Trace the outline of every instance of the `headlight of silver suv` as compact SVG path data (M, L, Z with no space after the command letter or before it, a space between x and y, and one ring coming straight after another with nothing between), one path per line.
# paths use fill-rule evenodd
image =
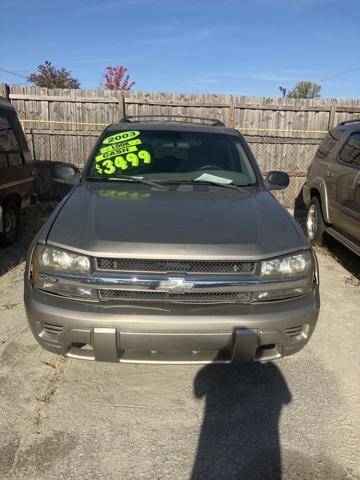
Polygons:
M60 295L74 298L96 300L98 295L90 288L78 286L68 278L62 278L62 274L65 276L91 274L91 263L89 257L73 252L67 251L57 247L38 244L34 250L32 258L32 280L35 287L39 289Z
M254 301L263 301L280 300L304 295L312 291L313 286L315 265L313 256L311 251L305 251L292 254L286 255L268 260L261 261L259 278L265 282L269 282L269 287L260 292L257 292L254 296Z
M298 253L284 256L261 262L261 266L260 277L265 280L283 280L295 278L305 278L313 268L312 259L312 255L310 251L305 251Z

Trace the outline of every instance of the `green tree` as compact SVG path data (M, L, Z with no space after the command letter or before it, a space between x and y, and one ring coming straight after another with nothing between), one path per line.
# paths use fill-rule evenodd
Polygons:
M35 85L40 87L53 88L59 88L76 89L80 88L80 82L76 79L71 76L71 72L64 68L58 69L52 65L50 61L45 61L44 63L37 66L37 71L31 74L27 77L27 81Z
M315 99L320 98L321 86L320 84L315 83L311 81L299 81L292 90L289 90L286 95L287 98L292 98L299 99L304 98L311 99Z

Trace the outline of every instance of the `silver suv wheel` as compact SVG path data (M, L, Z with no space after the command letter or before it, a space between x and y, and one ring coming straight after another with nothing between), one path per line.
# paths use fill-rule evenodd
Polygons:
M321 205L319 199L316 197L312 197L311 201L307 210L305 222L305 230L308 237L311 243L319 245L323 244L323 236L326 230L326 226L323 219Z
M313 240L316 236L316 235L318 228L318 216L317 209L315 204L311 204L308 210L306 218L306 228L307 234L310 240Z

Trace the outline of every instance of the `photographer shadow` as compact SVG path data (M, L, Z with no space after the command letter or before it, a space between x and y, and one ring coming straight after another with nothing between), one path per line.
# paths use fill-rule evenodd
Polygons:
M205 398L206 403L203 422L191 478L193 480L212 479L241 480L281 480L281 456L278 426L282 405L290 403L291 396L285 380L277 366L270 362L264 364L258 363L226 365L207 365L199 371L194 381L194 393L197 398Z

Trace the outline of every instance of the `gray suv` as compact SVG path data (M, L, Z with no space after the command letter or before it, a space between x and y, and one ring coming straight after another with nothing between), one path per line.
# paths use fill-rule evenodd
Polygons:
M317 262L303 231L269 191L287 187L289 180L287 173L272 171L263 179L253 156L242 135L218 121L202 119L202 123L194 123L193 119L178 118L165 122L126 118L122 122L108 126L98 140L80 176L72 165L55 165L53 175L59 181L75 184L73 190L58 206L35 239L30 249L25 274L25 305L30 326L37 341L47 350L74 358L114 362L170 363L226 363L239 361L270 360L298 352L308 342L315 328L320 308Z
M336 238L355 253L360 255L360 119L341 123L326 136L321 144L309 169L307 181L303 190L307 211L305 225L308 237L315 244L322 244L325 232Z

